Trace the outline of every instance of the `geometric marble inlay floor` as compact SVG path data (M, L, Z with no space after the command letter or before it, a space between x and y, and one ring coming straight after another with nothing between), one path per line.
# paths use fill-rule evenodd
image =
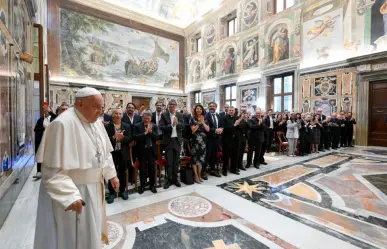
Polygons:
M159 188L157 195L146 191L142 196L132 190L128 201L118 200L107 206L109 225L109 244L103 249L156 248L225 249L308 248L314 249L339 248L387 248L387 154L381 148L361 148L357 147L348 149L316 154L306 157L289 158L283 155L268 155L267 160L269 164L259 169L251 168L241 174L218 178L210 178L202 184L184 185L180 188L172 187L167 190ZM33 245L39 182L31 181L27 182L0 232L0 249L32 249Z

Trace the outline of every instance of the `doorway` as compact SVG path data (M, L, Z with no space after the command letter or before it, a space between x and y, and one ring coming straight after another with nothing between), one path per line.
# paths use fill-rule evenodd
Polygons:
M137 110L140 110L142 106L144 106L144 110L149 109L150 103L150 98L148 97L134 97L133 95L132 100L132 101L135 105Z
M387 147L387 97L386 99L387 93L387 82L385 81L383 82L371 82L370 87L369 116L369 123L368 146L382 146Z

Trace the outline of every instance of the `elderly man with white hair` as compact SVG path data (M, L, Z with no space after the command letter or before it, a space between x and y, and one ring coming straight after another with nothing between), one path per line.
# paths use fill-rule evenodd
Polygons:
M96 89L87 87L77 91L75 107L64 112L47 127L36 157L38 162L42 163L42 181L39 197L34 248L41 249L81 249L91 248L95 249L102 248L102 242L108 243L107 223L104 204L104 178L111 181L113 188L118 192L119 184L111 153L113 149L103 124L98 121L104 106L104 99Z

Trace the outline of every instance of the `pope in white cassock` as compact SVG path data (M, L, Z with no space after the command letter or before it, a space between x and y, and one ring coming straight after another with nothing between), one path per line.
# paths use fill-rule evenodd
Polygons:
M104 203L104 178L111 181L114 188L118 191L119 185L111 153L113 149L103 124L97 120L102 114L104 101L99 91L93 88L86 87L77 92L75 107L69 109L52 122L46 129L36 157L37 161L42 163L42 182L40 187L34 249L95 249L102 248L102 242L108 243L108 234Z

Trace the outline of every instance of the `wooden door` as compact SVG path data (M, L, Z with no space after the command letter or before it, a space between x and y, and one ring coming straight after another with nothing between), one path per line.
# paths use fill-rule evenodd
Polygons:
M382 146L387 147L387 82L372 82L370 85L370 100L369 111L370 115L369 116L369 128L368 145L373 146ZM359 121L357 125L362 125Z
M145 110L149 108L150 104L150 98L144 97L134 97L133 95L132 100L132 101L136 106L137 110L141 110L140 109L143 104L145 108Z

